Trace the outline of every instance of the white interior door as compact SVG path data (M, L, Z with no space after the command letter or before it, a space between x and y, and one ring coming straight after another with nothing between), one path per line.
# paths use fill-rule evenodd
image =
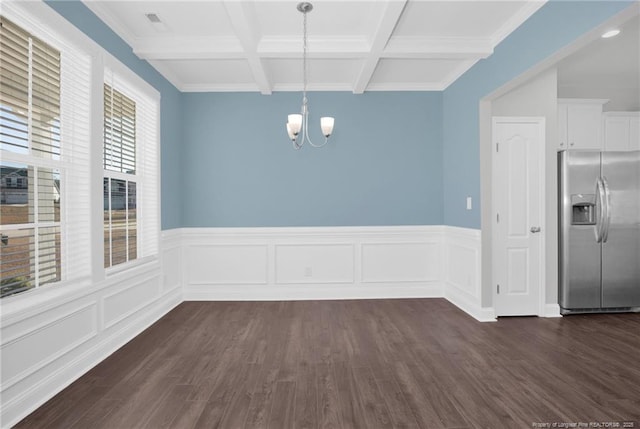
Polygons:
M545 128L544 118L528 118L494 117L492 127L494 146L492 163L493 177L493 202L495 221L493 232L493 259L494 309L497 316L542 315L543 307L542 302L544 272L543 267L544 174Z

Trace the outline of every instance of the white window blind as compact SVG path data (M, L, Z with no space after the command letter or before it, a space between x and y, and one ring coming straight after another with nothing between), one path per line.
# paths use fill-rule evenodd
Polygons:
M104 97L104 140L103 155L104 177L103 181L104 199L105 268L132 260L157 254L159 238L159 146L158 142L159 104L157 98L150 95L137 84L119 73L106 69L105 74Z
M12 16L12 21L2 15L0 34L0 153L2 199L0 215L2 297L65 279L75 279L89 274L89 203L88 180L90 77L90 58L40 22L34 22L25 16Z

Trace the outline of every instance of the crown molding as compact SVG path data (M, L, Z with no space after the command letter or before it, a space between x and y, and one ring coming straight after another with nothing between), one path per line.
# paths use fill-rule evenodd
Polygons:
M254 83L248 83L232 84L226 83L224 84L183 84L178 87L179 90L186 93L191 92L260 92L260 88Z
M530 0L523 5L523 6L516 14L510 17L491 37L491 43L494 48L510 34L527 20L548 1L546 0Z
M181 92L184 85L184 82L180 79L172 68L168 66L166 62L161 60L147 60L150 65L154 68L166 79L172 84Z
M442 91L452 84L478 62L480 58L476 59L470 59L463 62L452 71L441 81L442 85Z
M122 22L112 14L106 6L104 2L87 0L81 0L84 5L90 10L112 30L131 47L135 47L136 36L128 30L125 26L120 23Z

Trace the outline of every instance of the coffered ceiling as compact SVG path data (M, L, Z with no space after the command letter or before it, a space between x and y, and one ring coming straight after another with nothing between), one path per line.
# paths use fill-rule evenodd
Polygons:
M396 0L314 0L314 10L308 14L309 54L309 89L351 91L355 93L376 90L443 90L479 60L492 54L494 47L545 3L541 0L456 1ZM213 0L191 1L168 0L116 1L85 0L85 4L131 46L138 57L146 60L181 91L257 91L266 94L276 91L302 90L302 14L296 10L297 0ZM159 22L151 22L147 14L155 14Z

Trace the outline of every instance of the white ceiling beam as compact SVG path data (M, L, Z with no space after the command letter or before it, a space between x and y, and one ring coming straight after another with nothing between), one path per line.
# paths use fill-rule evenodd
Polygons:
M427 59L431 58L444 59L474 59L485 58L491 55L493 52L494 45L491 38L449 37L393 37L388 42L381 56L385 58L420 58Z
M260 57L258 56L256 46L257 44L253 29L257 27L253 18L248 15L245 9L247 3L234 0L224 0L224 6L226 10L232 26L239 41L243 48L252 73L261 93L266 95L271 94L272 90L265 68Z
M371 47L366 37L362 36L336 36L332 37L309 37L308 42L308 58L346 58L363 57L369 54ZM257 52L261 57L270 58L302 58L302 39L299 35L295 37L273 36L261 38L257 46Z
M358 94L363 93L371 79L386 45L392 35L397 23L401 16L407 1L403 0L401 1L388 1L385 8L382 12L380 20L375 31L369 55L365 60L361 70L354 84L353 93Z
M173 60L196 59L231 59L246 58L245 51L242 45L238 39L234 37L177 37L166 36L158 37L138 38L134 44L133 52L141 59L152 60Z

